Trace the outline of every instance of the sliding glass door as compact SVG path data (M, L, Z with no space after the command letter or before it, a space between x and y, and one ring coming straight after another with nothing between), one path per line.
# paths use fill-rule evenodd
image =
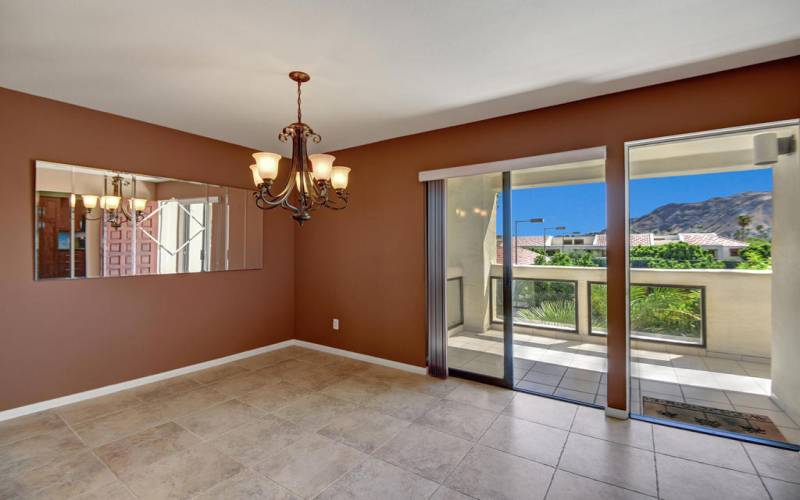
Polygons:
M450 374L481 380L529 392L601 406L605 404L606 347L604 334L591 328L590 315L605 316L601 301L595 300L593 309L589 291L591 284L602 284L605 279L605 215L604 150L598 147L591 155L549 155L514 162L509 170L475 175L453 176L446 179L446 296L447 363Z
M513 357L515 387L520 390L601 406L606 402L606 378L607 358L605 337L599 329L592 330L590 319L592 313L601 317L605 314L604 303L590 298L590 286L604 283L606 276L605 204L604 160L599 158L594 160L543 165L511 172L512 262L511 316L513 323ZM493 310L494 318L502 320L502 309L495 306ZM497 290L502 284L496 278L492 284Z
M672 425L694 427L705 431L751 440L765 440L786 444L800 444L800 377L795 365L800 353L797 331L800 318L800 274L797 255L800 250L800 166L797 155L798 123L786 122L642 141L628 145L629 201L629 278L630 410L634 415Z
M452 373L485 378L500 385L510 385L510 360L507 356L508 345L502 322L498 326L492 306L502 299L504 236L507 232L508 219L505 212L509 207L504 204L504 182L508 180L509 173L498 172L478 175L451 178L446 180L446 239L447 259L446 270L447 352L448 366ZM501 286L496 286L493 280L500 280Z

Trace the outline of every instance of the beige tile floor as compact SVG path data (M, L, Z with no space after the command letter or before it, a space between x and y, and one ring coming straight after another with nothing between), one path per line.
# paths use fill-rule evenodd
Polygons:
M672 353L633 348L631 355L632 371L631 393L632 411L638 414L641 410L641 397L646 396L769 416L789 442L800 444L800 423L790 417L769 398L771 385L769 364ZM519 388L602 406L606 404L606 349L604 345L577 340L567 340L524 333L514 333L515 383ZM502 377L503 364L502 349L502 332L491 330L483 333L463 332L450 337L448 344L448 362L450 367Z
M444 381L299 348L292 347L124 392L0 423L0 498L160 499L165 498L232 499L248 498L479 499L667 498L782 499L800 498L800 454L631 421L608 420L600 410L451 378Z

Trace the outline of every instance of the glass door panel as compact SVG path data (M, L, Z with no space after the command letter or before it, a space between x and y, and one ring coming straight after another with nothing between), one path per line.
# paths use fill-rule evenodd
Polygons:
M605 205L604 159L593 160L538 167L511 172L512 228L512 270L511 313L513 322L514 384L517 389L603 406L605 402L606 349L604 331L593 329L590 317L600 322L605 316L605 303L597 290L590 297L590 287L604 284L606 274ZM493 278L493 320L501 321L503 312L499 294L494 292L500 288L501 280Z
M800 170L796 150L798 126L794 124L755 126L629 144L629 285L631 385L631 413L679 425L690 425L709 432L782 443L800 443L800 376L794 366L800 354L797 332L800 274L797 257L800 246L800 232L797 215L800 211Z
M494 280L503 278L503 237L504 233L503 180L503 172L452 178L446 180L447 200L446 226L447 230L447 285L446 302L448 333L448 367L452 373L472 375L493 379L497 383L506 384L506 350L503 324L497 322L493 310L498 288L493 285ZM502 286L498 291L502 296Z

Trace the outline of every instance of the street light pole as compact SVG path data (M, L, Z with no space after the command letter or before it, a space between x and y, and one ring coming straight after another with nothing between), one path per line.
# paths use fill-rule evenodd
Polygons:
M514 264L518 264L518 250L519 246L518 239L518 224L526 222L531 223L541 223L545 222L543 218L532 218L519 220L514 221L514 245L515 249Z

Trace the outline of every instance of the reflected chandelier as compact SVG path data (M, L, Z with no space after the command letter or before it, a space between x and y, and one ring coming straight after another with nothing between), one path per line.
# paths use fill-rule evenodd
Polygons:
M307 154L307 141L311 140L315 144L321 142L321 136L317 134L306 124L302 122L301 101L301 84L310 81L310 76L304 72L294 71L289 74L289 78L297 83L297 121L283 128L277 138L282 142L292 141L292 151L291 166L285 187L277 193L273 192L273 183L278 176L279 164L282 155L268 152L260 152L252 155L256 163L250 166L256 190L254 195L257 207L268 210L279 206L293 212L292 217L301 225L311 218L310 212L323 207L335 210L341 210L347 206L349 199L347 189L350 168L342 166L332 166L336 157L326 154ZM311 170L307 167L310 161Z
M144 216L148 199L136 197L136 180L134 176L130 182L118 174L111 177L112 189L112 195L105 194L101 196L88 194L81 195L83 204L87 211L86 220L98 220L102 219L116 229L133 220L140 223ZM133 195L130 199L123 198L123 186L133 183ZM104 212L94 218L88 215L99 205ZM71 203L74 209L74 201L71 197ZM104 177L104 191L106 182Z

